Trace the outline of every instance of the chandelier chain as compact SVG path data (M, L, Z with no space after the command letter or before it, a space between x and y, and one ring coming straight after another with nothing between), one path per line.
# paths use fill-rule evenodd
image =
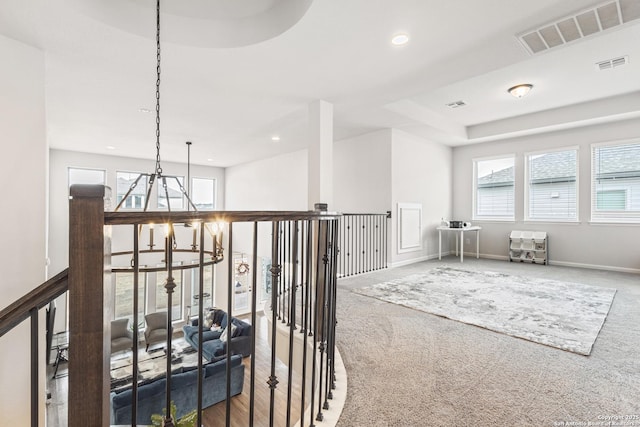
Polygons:
M162 174L162 169L160 165L160 94L161 72L161 57L160 34L160 0L157 0L156 17L156 34L157 56L157 65L156 72L157 70L156 91L156 175L161 176Z

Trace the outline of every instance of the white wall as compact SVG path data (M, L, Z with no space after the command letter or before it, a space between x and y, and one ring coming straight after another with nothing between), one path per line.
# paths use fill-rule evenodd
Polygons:
M276 210L307 211L308 180L307 169L307 150L301 150L262 160L227 168L225 177L226 183L226 194L225 205L227 210Z
M334 206L329 206L329 210L347 213L383 213L391 209L391 190L392 186L391 173L391 129L386 129L355 137L334 142L334 161L333 170Z
M308 204L308 173L307 150L302 150L227 168L225 177L226 187L226 194L225 205L227 210L280 211L306 211ZM252 249L241 245L252 241L251 235L252 227L238 225L234 230L234 252L252 253ZM259 229L258 256L271 258L270 236L271 228L261 225Z
M392 183L392 236L391 241L393 248L391 259L392 266L427 258L433 258L438 256L438 234L435 228L440 225L442 218L451 218L452 206L452 149L442 144L416 137L400 130L394 129L392 133L392 157L391 161L392 169L391 179ZM398 203L414 203L422 205L422 249L417 251L398 253ZM448 244L443 241L443 252L448 251Z
M549 257L552 264L591 267L604 267L618 270L640 272L640 252L634 249L640 239L640 225L614 225L590 224L590 147L592 143L640 138L640 119L592 126L540 135L521 137L502 141L457 147L453 151L453 202L455 219L468 220L472 218L473 158L515 154L515 222L472 221L482 227L480 245L481 256L508 259L508 235L511 230L540 230L549 232ZM579 222L574 224L524 221L524 153L573 146L579 146L578 199Z
M3 228L0 249L0 268L4 279L0 284L1 299L0 309L4 308L43 282L46 276L45 258L46 218L46 190L47 150L45 116L44 54L36 49L4 37L0 35L0 54L3 64L0 68L0 141L2 148L2 156L0 160L0 179L4 203L0 215ZM3 425L29 425L30 415L30 330L28 320L0 339L0 410ZM44 315L39 315L40 349L44 349ZM40 406L40 425L44 425L44 399ZM44 373L41 369L40 394L44 397ZM40 366L44 366L43 357Z
M381 213L391 210L393 218L390 223L390 264L411 262L438 255L438 241L435 229L442 217L451 217L451 162L452 156L450 147L415 137L403 131L387 129L334 142L334 206L329 206L330 211L357 213ZM307 190L306 150L226 169L226 208L232 210L305 210ZM413 202L422 204L422 250L400 254L397 251L397 206L398 202ZM234 232L236 236L243 236L233 241L247 241L248 230ZM269 251L263 244L259 256L270 256ZM248 250L234 246L234 251Z
M150 160L84 153L51 149L49 157L49 167L50 183L49 194L50 226L49 255L51 262L49 269L50 273L54 275L68 267L68 171L69 167L100 169L105 170L106 185L112 188L111 210L116 207L116 171L152 173L155 169L155 160ZM217 182L217 198L216 205L218 209L224 209L224 169L197 165L191 165L190 176L202 178L215 178ZM163 173L169 175L184 176L186 183L187 169L187 164L162 161ZM57 299L56 331L65 330L66 302L64 296ZM126 231L121 228L113 230L112 244L116 251L118 243L118 234ZM154 193L158 190L158 183L156 183Z
M51 261L50 271L54 275L68 266L68 171L69 167L101 169L106 171L106 185L112 188L111 210L116 207L116 171L152 173L155 168L155 160L150 160L66 151L51 149L50 154L50 224L51 228L49 248ZM217 182L217 209L224 209L225 188L224 179L224 169L220 168L195 165L191 165L190 177L215 178ZM184 176L186 182L187 170L187 164L162 161L163 174L171 175ZM159 187L157 182L154 186Z

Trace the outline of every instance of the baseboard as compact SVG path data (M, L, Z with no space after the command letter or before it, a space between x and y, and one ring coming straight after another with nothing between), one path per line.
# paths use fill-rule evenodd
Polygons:
M571 267L578 268L593 269L619 272L636 274L640 274L640 269L632 268L621 267L601 265L588 264L582 263L578 263L562 261L558 261L550 260L549 265Z
M394 268L413 264L438 258L437 254L433 255L431 255L423 256L418 258L414 258L409 260L397 261L399 262L391 263L389 264L389 268ZM450 253L443 253L442 256L448 255Z
M612 266L581 263L563 261L549 260L548 264L550 265L589 269L611 271L635 274L640 274L640 269L636 268L632 268ZM389 264L389 268L395 268L435 259L439 259L437 254L432 255L424 256L408 260L401 261ZM478 256L482 259L509 261L509 257L504 255L484 254L482 253ZM476 255L476 252L465 252L463 257L471 259L471 258L475 259ZM442 257L452 255L452 251L442 252Z

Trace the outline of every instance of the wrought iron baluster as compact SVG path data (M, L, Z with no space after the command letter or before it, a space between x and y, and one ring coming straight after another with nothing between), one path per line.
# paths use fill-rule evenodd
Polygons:
M275 391L278 381L275 371L276 357L276 326L277 318L276 313L278 302L278 296L276 292L272 292L272 316L271 359L271 370L269 378L267 382L270 388L269 426L274 427L275 405ZM279 263L279 248L280 222L273 222L272 237L272 260ZM272 277L272 288L278 285L281 269L280 265L272 263L271 271Z
M176 285L173 276L173 257L174 225L171 221L168 225L168 233L165 242L167 277L164 287L167 294L167 327L166 350L166 400L165 404L166 412L163 427L174 427L174 421L170 412L171 404L171 363L172 341L172 298Z

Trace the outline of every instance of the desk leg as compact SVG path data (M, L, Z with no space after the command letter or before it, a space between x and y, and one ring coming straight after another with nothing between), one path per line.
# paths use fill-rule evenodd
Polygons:
M477 230L476 233L476 246L477 244L476 253L476 258L479 259L479 242L480 230Z
M464 246L464 232L462 229L460 232L460 259L461 263L463 262Z
M455 252L456 258L459 254L459 247L458 238L459 237L455 236L455 232L454 231L455 248Z
M442 230L438 230L439 232L439 260L441 260L441 234Z

